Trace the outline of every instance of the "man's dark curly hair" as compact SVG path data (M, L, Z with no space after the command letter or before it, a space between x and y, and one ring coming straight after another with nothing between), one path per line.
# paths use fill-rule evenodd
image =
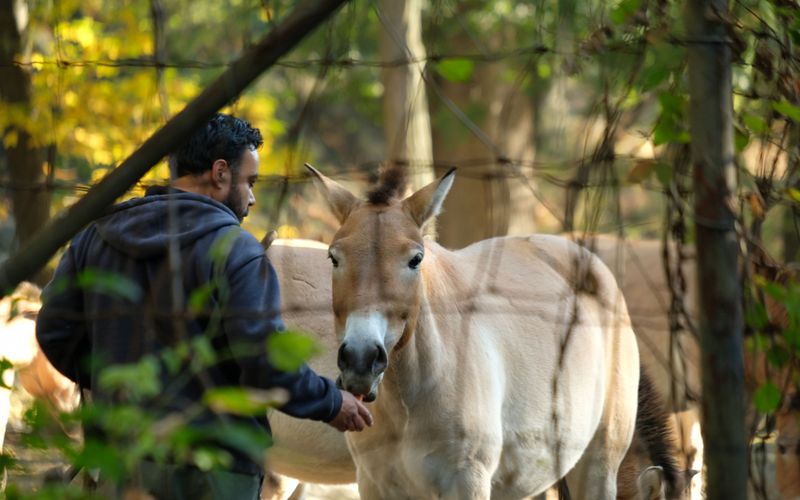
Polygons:
M176 177L192 174L200 174L210 169L216 159L225 159L234 172L238 172L239 162L245 150L257 150L263 143L263 139L259 130L251 126L247 121L225 114L217 113L212 119L199 129L181 146L169 155L169 167Z

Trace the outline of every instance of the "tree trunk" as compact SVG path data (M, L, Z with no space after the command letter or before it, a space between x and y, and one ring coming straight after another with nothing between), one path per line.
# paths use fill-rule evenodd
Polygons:
M384 88L383 107L384 132L389 163L406 168L409 188L414 191L433 181L433 159L430 117L425 85L422 75L424 62L413 63L386 67L381 71ZM380 0L381 21L383 28L380 37L380 60L389 62L410 61L424 61L426 53L421 34L421 0Z
M51 197L50 189L46 181L44 148L36 146L28 130L23 127L12 124L2 132L2 136L16 136L16 140L5 144L10 184L7 189L16 230L15 243L17 247L26 243L42 227L49 217ZM30 115L31 81L29 73L23 68L13 63L21 59L23 43L22 37L27 19L27 7L23 0L0 0L0 99L5 107L13 107L21 109L26 115ZM46 277L42 276L39 281L46 281Z
M697 256L700 297L700 325L703 373L702 424L707 469L707 497L715 499L745 499L747 495L747 447L745 438L743 368L743 327L735 218L736 175L734 161L732 114L731 59L724 21L727 17L727 0L686 0L686 21L688 29L688 61L690 92L691 153L694 172Z

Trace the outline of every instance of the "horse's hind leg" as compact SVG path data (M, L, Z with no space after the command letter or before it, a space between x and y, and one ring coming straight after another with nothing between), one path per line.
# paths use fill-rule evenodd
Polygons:
M619 375L606 396L606 401L603 417L591 441L576 465L566 476L570 497L574 500L612 500L616 499L618 469L625 456L634 434L637 408L637 397L639 372L637 368L632 372ZM634 378L638 382L632 383L628 377Z
M597 435L574 468L568 473L566 477L569 494L569 498L573 500L612 500L616 498L617 486L617 471L624 452L618 458L616 453L606 453L610 451L603 446L604 439L597 439Z

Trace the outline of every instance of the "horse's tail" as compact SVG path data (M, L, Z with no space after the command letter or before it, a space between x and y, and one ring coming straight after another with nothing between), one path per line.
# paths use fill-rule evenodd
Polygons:
M683 491L687 486L685 474L681 469L676 459L678 448L670 422L670 416L666 410L662 399L645 368L641 366L638 394L638 408L636 420L636 434L644 447L653 466L658 469L664 482L666 498L679 498ZM690 470L689 477L693 474Z

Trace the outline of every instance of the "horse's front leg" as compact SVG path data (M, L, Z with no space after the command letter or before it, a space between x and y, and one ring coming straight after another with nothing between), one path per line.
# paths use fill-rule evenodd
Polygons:
M441 498L448 500L489 500L491 496L491 475L483 464L473 464L466 468L459 470L453 480L451 488L443 494Z
M378 487L377 484L367 477L362 477L361 473L358 478L358 486L359 498L362 500L380 500L383 496L381 491Z

